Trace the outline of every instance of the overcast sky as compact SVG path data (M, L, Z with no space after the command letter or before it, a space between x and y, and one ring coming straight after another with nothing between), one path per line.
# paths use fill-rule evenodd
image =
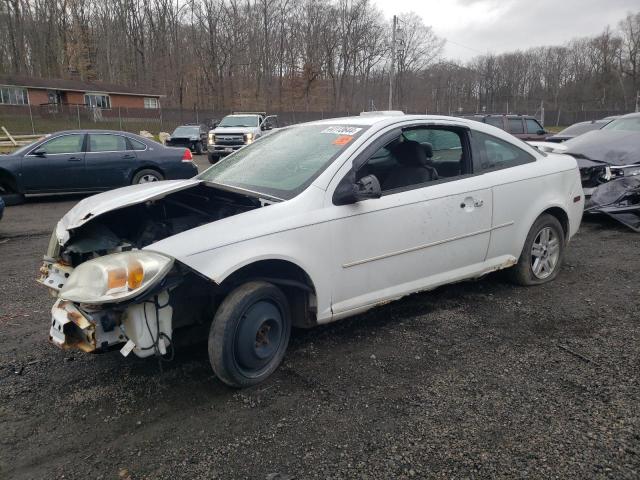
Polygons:
M536 46L562 44L576 37L598 34L609 24L613 29L627 13L640 11L640 0L376 0L377 4L389 19L395 14L411 11L418 13L427 25L431 25L436 34L448 40L444 53L447 58L465 60L481 53L497 53Z

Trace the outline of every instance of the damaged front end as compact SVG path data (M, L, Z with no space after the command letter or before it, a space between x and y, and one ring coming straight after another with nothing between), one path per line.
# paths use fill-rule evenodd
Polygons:
M150 199L142 193L138 202L127 199L130 203L95 215L81 204L63 218L54 232L41 267L38 282L45 286L57 300L52 308L49 338L53 344L63 349L76 349L85 352L104 352L119 348L124 356L132 352L139 357L165 354L175 343L175 335L185 338L203 338L213 315L216 285L174 259L146 248L158 241L202 225L267 205L264 200L199 184L170 191Z
M585 212L590 213L599 213L604 214L610 217L635 231L640 233L640 176L631 176L627 177L620 177L600 185L593 190L591 196L585 205Z

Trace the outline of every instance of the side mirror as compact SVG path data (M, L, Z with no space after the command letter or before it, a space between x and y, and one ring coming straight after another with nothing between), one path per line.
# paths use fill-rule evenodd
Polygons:
M380 198L382 194L381 187L379 181L375 175L366 175L359 180L354 186L354 190L353 191L357 202L362 200Z
M546 130L542 129L541 129L536 132L537 135L543 135L547 134Z
M269 122L266 122L262 124L261 128L264 132L265 131L273 129L273 127Z
M46 157L46 152L44 149L38 148L31 153L34 155L40 157Z
M353 179L355 175L352 171L351 174L346 176L340 183L334 192L333 201L334 205L344 205L353 204L363 200L369 199L380 198L382 193L379 181L374 175L367 175L363 177L358 181L353 184Z

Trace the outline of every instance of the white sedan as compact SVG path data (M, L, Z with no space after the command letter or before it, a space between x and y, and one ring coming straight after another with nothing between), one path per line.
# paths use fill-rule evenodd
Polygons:
M123 355L172 357L176 347L206 340L213 370L222 381L234 387L252 386L268 377L283 360L292 327L309 327L338 320L419 291L509 268L516 283L532 286L553 280L558 274L566 246L579 227L583 210L583 194L575 159L566 155L542 153L493 126L458 118L381 113L320 121L284 128L241 149L193 179L131 186L99 194L81 201L61 219L54 231L39 279L58 298L52 310L49 339L58 346L92 352L119 348Z

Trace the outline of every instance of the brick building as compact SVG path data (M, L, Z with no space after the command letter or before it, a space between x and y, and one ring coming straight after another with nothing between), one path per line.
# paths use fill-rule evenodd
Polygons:
M72 79L48 79L31 77L11 76L0 76L0 105L79 105L101 109L136 108L159 109L161 95L141 89L98 82L88 82Z

